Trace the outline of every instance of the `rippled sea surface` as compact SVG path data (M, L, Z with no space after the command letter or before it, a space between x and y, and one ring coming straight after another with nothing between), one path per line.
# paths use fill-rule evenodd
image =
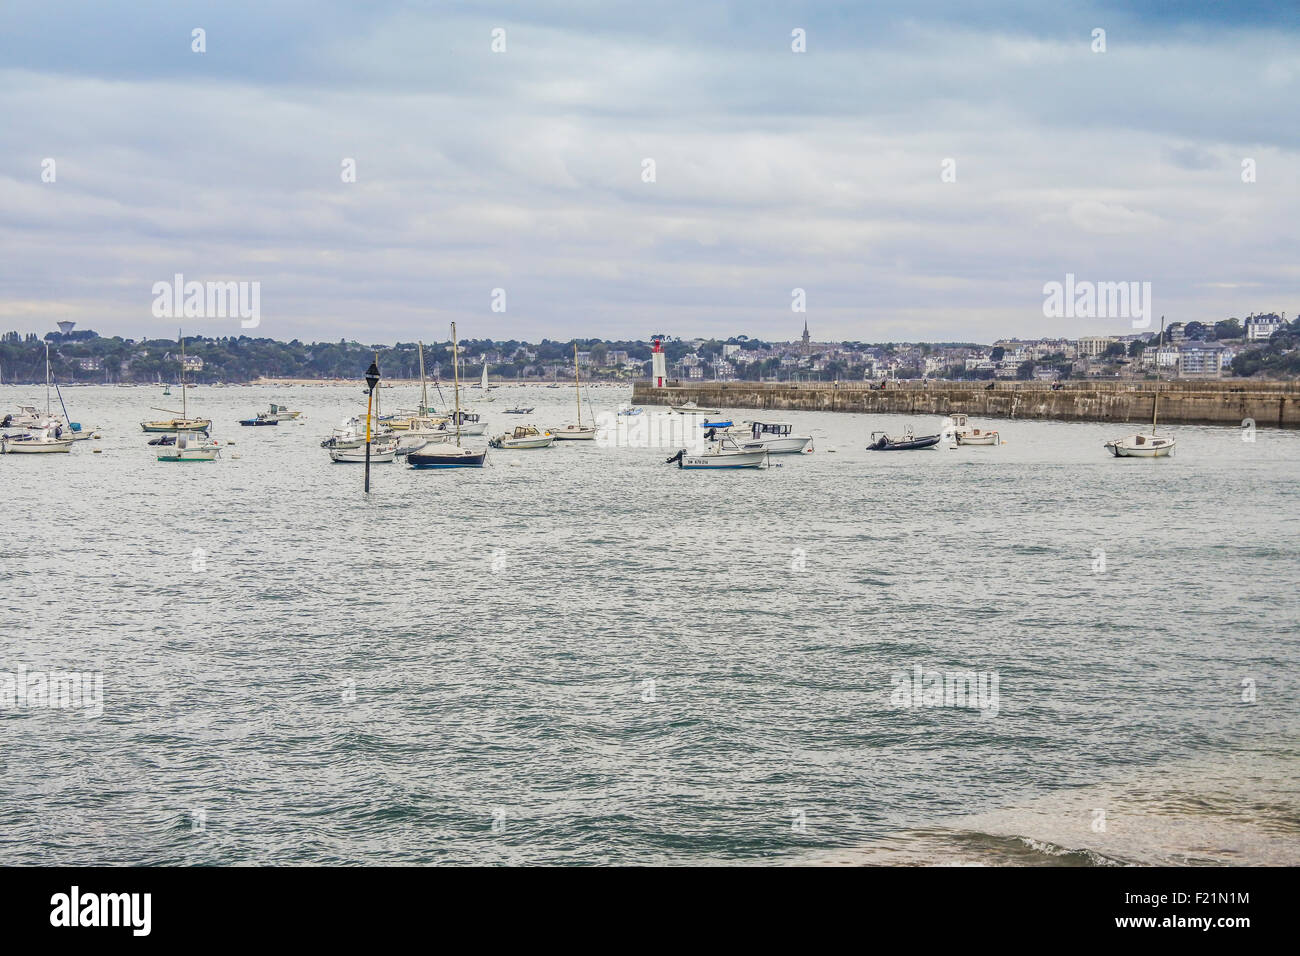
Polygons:
M363 496L361 466L331 464L318 443L338 420L365 408L360 386L191 389L191 410L215 418L215 436L235 442L215 464L158 464L137 423L176 401L148 388L65 388L72 418L103 433L64 456L0 456L0 670L102 672L103 716L68 709L0 707L0 864L543 863L1300 864L1297 546L1300 433L1174 426L1178 452L1169 460L1111 460L1100 446L1136 427L1001 420L1005 446L888 454L863 449L872 429L934 430L937 420L801 413L784 416L815 437L815 454L774 458L771 470L690 474L663 463L671 451L565 443L543 451L491 451L485 470L413 471L400 464L375 464L372 495ZM997 676L997 714L970 707L895 707L900 677L916 668ZM572 415L570 390L501 388L491 404L468 398L501 431L521 420L501 412L516 400L539 406L530 420L554 426ZM304 411L304 421L251 430L234 424L274 400ZM43 400L43 389L2 388L0 405ZM593 389L596 411L611 410L631 392ZM415 404L416 388L384 390L385 405Z

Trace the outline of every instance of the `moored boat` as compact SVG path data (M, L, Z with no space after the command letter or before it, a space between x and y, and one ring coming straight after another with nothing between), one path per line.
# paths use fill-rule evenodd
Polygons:
M52 428L34 428L24 433L0 437L0 453L8 454L68 453L76 439L64 436L62 427L57 425Z
M910 426L901 438L893 438L883 431L871 433L871 442L866 446L867 450L884 450L888 451L907 450L916 450L934 447L941 441L941 435L935 435L918 437L914 436Z
M173 445L167 446L170 450L161 452L157 455L158 462L188 462L213 461L220 457L220 444L199 433L177 432Z
M492 447L506 449L535 449L548 447L553 444L555 437L549 430L540 430L532 425L522 425L517 427L512 431L490 438L489 443Z
M677 463L681 470L713 470L755 468L767 467L769 455L767 450L743 450L731 436L724 435L711 441L707 442L703 451L693 453L688 449L682 449L674 456L668 459L666 463Z
M1147 458L1168 457L1173 451L1177 441L1171 436L1157 436L1159 387L1160 383L1158 365L1157 367L1157 379L1154 391L1151 430L1149 434L1137 434L1128 436L1105 443L1103 447L1111 452L1114 457L1142 457ZM1161 332L1159 347L1163 349L1164 327L1164 317L1162 316Z
M674 405L670 406L671 411L682 414L720 415L722 410L714 408L705 408L698 405L693 401L689 401L678 405Z
M995 446L1001 444L999 431L976 428L970 425L967 414L956 413L949 416L952 431L958 445L966 445Z
M793 435L793 426L787 422L769 422L753 421L748 423L750 427L748 437L735 436L740 449L750 451L765 450L772 454L795 454L813 451L812 436Z
M454 409L452 418L454 443L443 439L428 442L406 454L409 467L417 469L436 469L474 467L484 467L487 451L473 451L461 446L458 362L458 338L454 321L451 325L452 339L454 379Z

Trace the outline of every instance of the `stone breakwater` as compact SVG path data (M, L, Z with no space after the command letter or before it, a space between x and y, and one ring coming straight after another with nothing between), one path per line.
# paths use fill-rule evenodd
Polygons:
M1054 391L1047 383L997 381L991 390L986 383L928 382L891 383L884 389L870 389L863 383L820 384L758 383L741 382L676 384L658 389L644 382L634 385L633 403L644 405L675 405L690 401L704 407L777 411L837 411L882 414L944 415L958 413L987 418L1140 423L1151 419L1155 382L1067 382ZM1162 382L1159 386L1159 422L1171 424L1210 424L1240 427L1249 419L1259 427L1300 428L1300 383L1227 380Z

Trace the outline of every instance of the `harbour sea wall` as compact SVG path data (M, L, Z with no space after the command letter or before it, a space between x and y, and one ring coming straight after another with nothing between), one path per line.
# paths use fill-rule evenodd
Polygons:
M1054 391L1049 383L996 381L990 390L987 382L959 383L933 380L926 382L890 382L885 389L871 389L867 383L760 383L738 382L673 383L658 389L643 381L634 385L633 403L643 405L675 405L690 401L707 408L854 412L881 414L948 415L956 412L986 418L1138 423L1151 420L1156 382L1064 382ZM1240 380L1160 382L1159 422L1171 424L1210 424L1240 426L1249 418L1259 427L1300 428L1300 383Z

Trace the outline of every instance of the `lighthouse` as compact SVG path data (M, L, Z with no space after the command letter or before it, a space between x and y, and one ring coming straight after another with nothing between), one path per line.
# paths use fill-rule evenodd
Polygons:
M666 376L666 358L662 348L660 339L654 339L652 349L652 378L654 382L654 387L659 388L664 387Z

